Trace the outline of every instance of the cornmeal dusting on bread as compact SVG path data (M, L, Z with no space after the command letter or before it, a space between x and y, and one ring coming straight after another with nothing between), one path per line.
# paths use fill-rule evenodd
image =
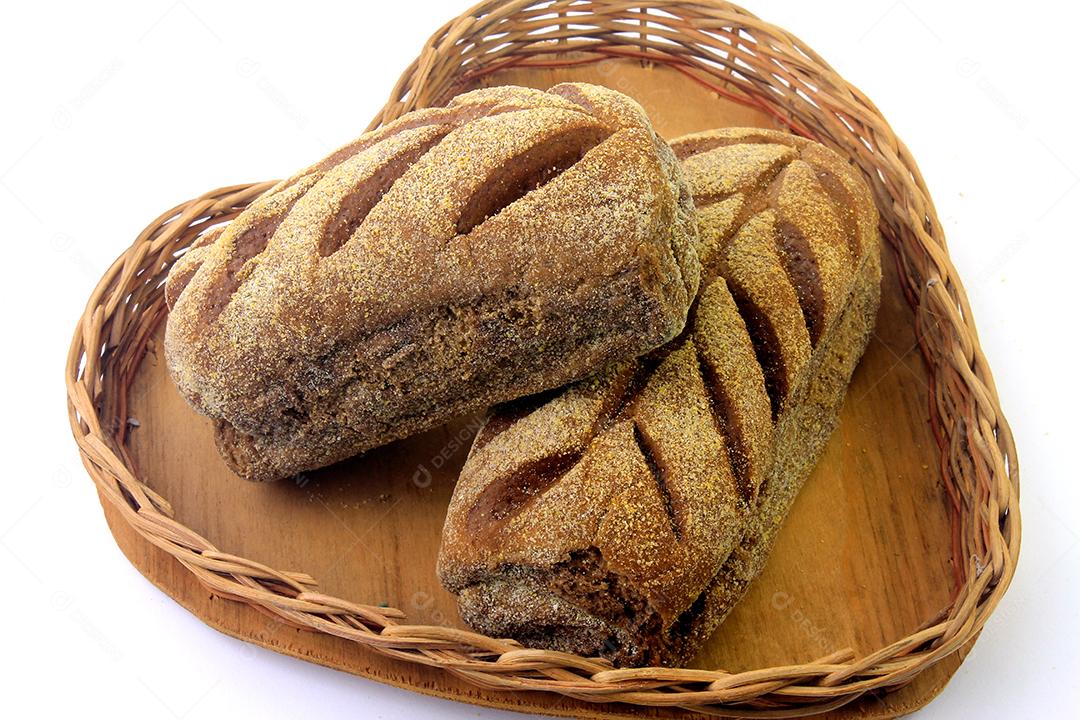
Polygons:
M664 343L680 332L699 283L698 241L691 197L674 154L655 134L640 106L622 94L595 86L567 83L547 92L506 86L463 94L444 108L420 110L378 129L273 187L226 227L212 243L191 252L168 278L170 310L165 341L167 363L179 389L197 410L215 419L221 454L236 473L250 479L272 479L325 465L497 402L563 385L611 362L635 357Z
M754 334L758 356L772 400L774 414L778 414L803 375L811 354L810 339L796 290L784 266L777 240L778 222L775 210L768 209L750 218L736 233L726 248L723 266L735 300L743 309L744 317L755 326Z
M710 152L688 157L683 162L695 201L705 206L710 198L725 196L748 189L769 173L775 173L778 168L797 157L797 153L793 148L776 144L738 144L718 147Z
M834 425L848 379L867 342L879 298L880 268L876 211L866 185L838 155L818 145L784 133L755 129L729 129L688 136L672 143L695 194L702 278L686 329L666 345L636 360L619 363L556 394L497 407L479 434L456 487L444 528L438 571L445 587L458 594L462 617L479 631L540 647L604 656L621 665L686 662L731 608L763 565L774 535Z

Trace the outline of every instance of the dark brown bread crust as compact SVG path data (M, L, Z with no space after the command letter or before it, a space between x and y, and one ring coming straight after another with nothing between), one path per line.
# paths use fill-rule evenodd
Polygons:
M477 437L454 494L444 530L438 573L446 587L457 594L463 619L478 630L533 645L607 657L622 665L686 662L721 621L763 565L777 529L834 427L847 383L872 329L881 288L877 211L866 186L841 158L819 145L786 134L756 130L730 129L685 137L672 143L695 194L701 240L702 284L685 331L666 346L636 360L615 365L556 394L518 401L497 409Z
M169 369L180 391L198 411L216 420L218 448L231 468L246 479L267 480L322 466L492 404L565 384L615 360L631 358L669 341L682 328L698 284L697 237L689 191L671 149L655 135L641 108L626 96L597 86L564 83L546 92L514 87L491 88L461 95L444 108L417 111L363 137L270 190L229 225L198 243L174 266L165 291L171 309L164 342Z

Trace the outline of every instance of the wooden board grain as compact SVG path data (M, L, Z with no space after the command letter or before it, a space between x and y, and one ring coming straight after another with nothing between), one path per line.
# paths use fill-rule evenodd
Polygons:
M890 251L886 249L882 308L871 344L853 379L836 432L780 534L767 568L694 663L733 671L806 662L844 646L868 653L913 631L949 603L952 574L949 518L927 411L927 374L915 345L911 311L900 293ZM318 580L322 591L366 604L386 603L404 610L412 623L461 625L453 599L435 580L434 565L444 512L477 422L469 417L291 482L255 486L232 477L216 453L210 423L188 407L167 378L161 354L160 327L131 389L130 414L139 421L128 443L141 478L171 502L177 519L224 550L286 570L304 571ZM542 693L500 693L478 689L439 671L380 657L342 640L280 625L247 606L211 596L177 561L141 540L106 504L106 515L118 543L132 563L156 585L210 625L226 633L290 655L402 687L479 704L554 715L601 717L679 717L679 710L594 705ZM506 69L486 79L485 84L513 83L544 87L569 79L602 83L638 98L665 137L722 125L776 126L774 119L723 99L669 68L645 66L635 61L613 60L565 69ZM861 699L829 717L889 718L917 709L937 694L962 660L967 648L928 670L896 693Z

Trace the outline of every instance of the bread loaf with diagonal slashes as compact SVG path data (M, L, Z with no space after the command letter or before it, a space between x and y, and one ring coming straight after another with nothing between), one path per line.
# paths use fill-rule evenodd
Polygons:
M445 107L415 111L363 137L271 189L226 226L204 236L172 268L165 291L170 308L165 339L167 364L177 386L195 409L215 420L221 453L234 472L253 481L278 478L324 465L490 405L565 384L619 359L627 360L665 343L680 331L699 284L692 202L676 158L634 101L612 90L585 84L562 84L545 91L513 87L483 89L459 96Z
M855 169L831 150L793 135L757 129L726 129L687 136L672 142L692 189L698 216L702 281L685 330L667 345L635 360L615 363L600 373L563 389L505 404L495 410L477 436L455 490L444 527L438 569L443 585L458 595L461 614L469 625L492 636L516 638L526 645L607 657L619 665L686 663L710 635L763 566L776 531L834 427L850 376L869 339L880 298L879 219L870 191Z

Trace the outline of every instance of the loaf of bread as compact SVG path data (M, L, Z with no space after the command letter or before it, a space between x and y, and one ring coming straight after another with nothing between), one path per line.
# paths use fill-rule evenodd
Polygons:
M667 345L634 361L614 363L603 372L558 391L499 406L478 434L454 492L444 529L437 571L444 585L458 596L462 619L479 631L534 646L609 658L618 665L685 663L696 653L762 568L777 529L835 425L846 387L873 327L880 294L879 219L868 187L849 164L825 147L791 135L755 129L729 129L686 136L672 143L693 191L699 224L702 282L685 331Z
M511 86L480 90L457 97L447 107L416 111L365 136L269 190L226 227L208 234L174 265L165 292L171 309L164 340L168 367L180 391L197 410L215 420L220 452L237 475L254 480L275 479L328 464L502 401L566 384L619 359L630 359L667 342L681 330L698 286L700 268L691 196L671 149L656 135L640 106L620 93L589 84L562 84L545 92Z

